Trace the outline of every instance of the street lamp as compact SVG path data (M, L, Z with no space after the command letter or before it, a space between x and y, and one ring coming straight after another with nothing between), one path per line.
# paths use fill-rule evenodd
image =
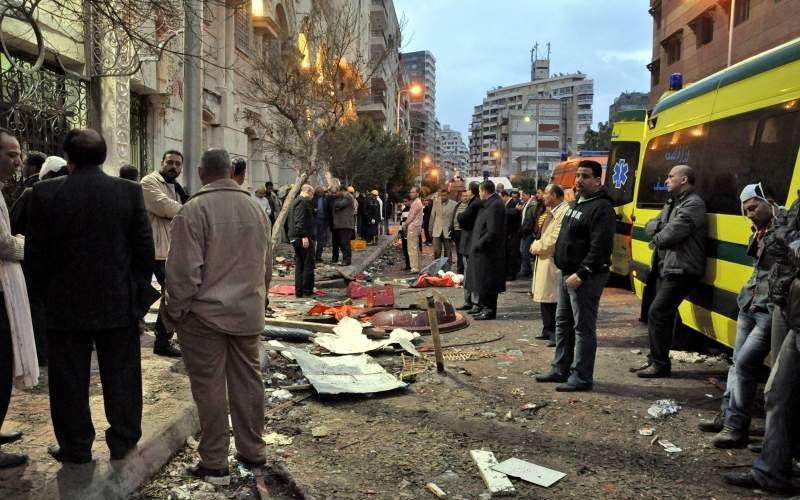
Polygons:
M424 89L420 84L413 84L408 87L403 89L400 89L397 94L396 121L396 132L399 136L400 130L400 109L401 95L404 93L415 96L418 96L422 94Z

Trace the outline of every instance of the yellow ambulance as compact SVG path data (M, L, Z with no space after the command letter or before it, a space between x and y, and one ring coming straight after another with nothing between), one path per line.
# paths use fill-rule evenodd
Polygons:
M661 99L648 117L647 141L641 168L636 180L635 219L633 224L631 269L636 293L641 299L647 295L645 285L651 277L651 251L648 247L649 239L644 230L645 224L658 214L667 197L666 176L672 166L685 163L697 170L697 190L705 201L709 214L709 228L705 277L701 283L680 306L679 311L682 323L728 346L734 346L738 310L736 296L751 274L752 260L745 254L751 226L742 215L738 195L745 184L761 182L778 204L787 206L795 200L800 182L798 152L800 148L800 38L729 67Z

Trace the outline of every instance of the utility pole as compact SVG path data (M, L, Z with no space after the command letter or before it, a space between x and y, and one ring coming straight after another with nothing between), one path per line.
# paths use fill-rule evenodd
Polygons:
M732 61L732 44L734 24L736 3L736 0L731 0L729 27L728 47L727 56L727 66L730 66Z
M184 0L185 19L184 42L184 74L183 109L184 126L183 133L183 148L184 164L183 173L186 187L189 193L196 193L201 187L197 171L201 155L202 139L202 92L200 59L202 42L201 19L203 8L203 0Z

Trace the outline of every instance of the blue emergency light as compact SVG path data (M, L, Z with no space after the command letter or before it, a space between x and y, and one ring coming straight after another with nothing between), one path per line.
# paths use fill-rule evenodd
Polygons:
M683 77L681 73L672 73L669 78L669 90L675 90L673 91L681 90L683 86Z

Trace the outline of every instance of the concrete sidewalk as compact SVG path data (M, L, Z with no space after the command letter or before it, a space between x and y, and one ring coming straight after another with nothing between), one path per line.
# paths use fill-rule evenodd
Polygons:
M15 391L12 397L8 415L3 426L4 431L19 430L24 432L23 439L11 445L4 445L2 450L26 453L30 456L26 466L0 471L0 498L17 499L61 499L103 500L127 498L138 486L161 468L175 452L184 446L186 438L199 430L196 410L190 394L188 378L178 370L179 361L152 355L152 336L148 334L142 337L143 409L143 435L136 450L122 461L111 461L103 436L108 424L105 418L102 393L96 359L93 363L90 385L90 405L97 436L93 448L94 461L85 465L62 465L47 454L47 446L56 443L50 417L46 368L42 373L40 386L30 391Z

